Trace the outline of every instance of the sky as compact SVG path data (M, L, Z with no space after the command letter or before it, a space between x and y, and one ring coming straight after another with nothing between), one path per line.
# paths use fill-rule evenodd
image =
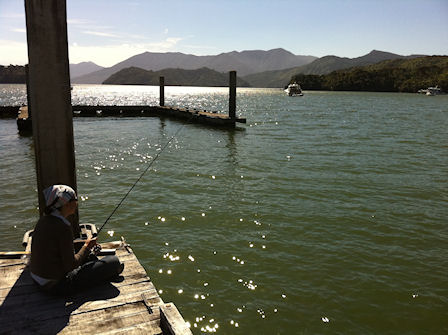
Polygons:
M70 63L90 61L107 68L134 55L146 52L178 52L197 55L216 55L224 52L250 50L268 50L276 48L283 48L297 55L310 55L318 57L329 55L352 58L362 56L374 49L404 55L416 54L435 55L448 55L448 0L245 0L67 0L68 43ZM24 7L24 0L0 0L0 65L22 65L27 63L26 29Z

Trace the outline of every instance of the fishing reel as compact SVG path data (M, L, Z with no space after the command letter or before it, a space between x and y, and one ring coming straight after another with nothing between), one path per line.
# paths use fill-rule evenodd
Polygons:
M102 249L101 245L97 244L91 249L91 253L95 255L96 256L98 256Z

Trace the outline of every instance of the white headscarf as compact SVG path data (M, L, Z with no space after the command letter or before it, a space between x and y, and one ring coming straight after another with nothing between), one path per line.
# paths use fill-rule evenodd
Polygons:
M73 199L77 200L76 192L69 186L65 185L54 185L47 188L43 191L44 196L46 205L46 212L50 213L56 209L60 209L64 205Z

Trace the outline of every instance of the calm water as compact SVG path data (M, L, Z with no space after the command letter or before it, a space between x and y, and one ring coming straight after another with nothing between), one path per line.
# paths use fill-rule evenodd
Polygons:
M427 97L411 94L305 92L305 97L287 98L280 89L240 89L237 98L238 113L247 118L248 124L237 130L220 130L156 118L91 119L79 118L74 121L77 172L81 221L101 225L150 161L179 128L184 127L146 174L108 224L101 239L110 241L125 235L166 302L174 301L196 334L214 331L227 334L448 334L448 96ZM32 139L18 136L14 120L0 120L0 231L3 250L19 249L23 232L33 227L38 213ZM73 103L157 104L158 87L87 86L74 86ZM227 110L227 88L173 88L167 87L167 104L218 110ZM25 101L24 87L19 85L0 85L0 105L19 104Z

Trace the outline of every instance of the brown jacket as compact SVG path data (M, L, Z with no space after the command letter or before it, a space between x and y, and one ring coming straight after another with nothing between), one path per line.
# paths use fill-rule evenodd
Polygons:
M30 271L35 274L43 278L60 280L69 272L82 264L83 260L88 256L89 252L87 247L83 246L79 252L75 255L73 240L72 228L63 222L61 219L51 215L46 215L41 217L37 223L32 235L31 258Z

